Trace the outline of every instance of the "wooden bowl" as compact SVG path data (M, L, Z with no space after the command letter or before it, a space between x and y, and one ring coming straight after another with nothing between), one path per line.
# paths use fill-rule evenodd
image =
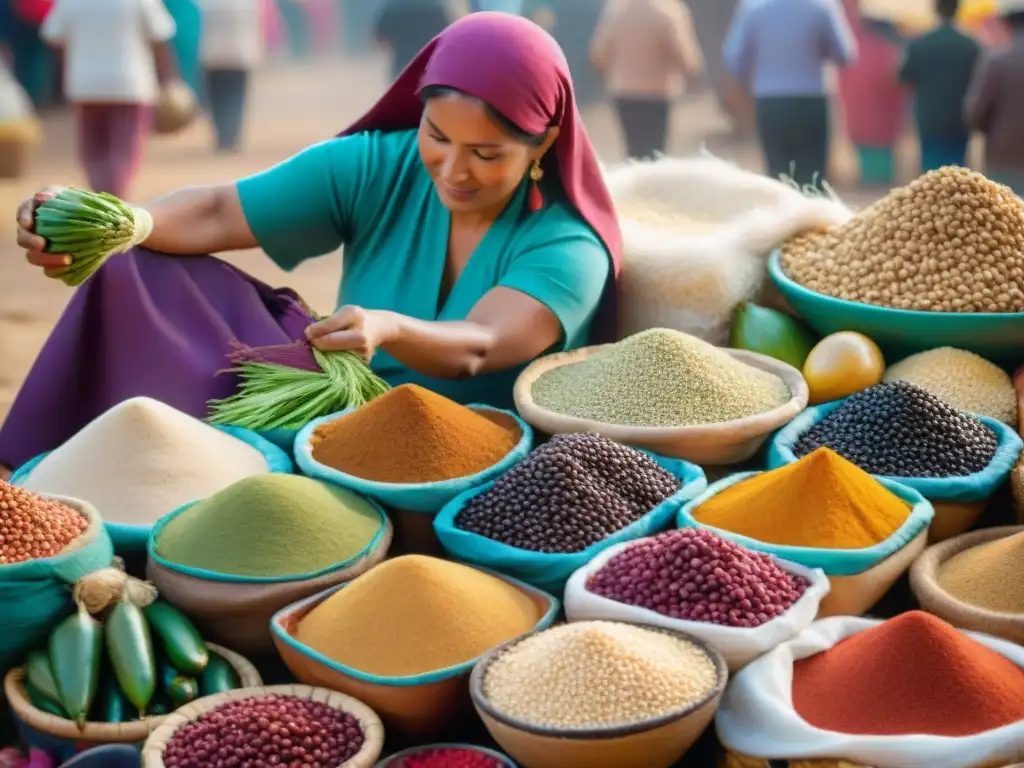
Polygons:
M342 584L292 604L275 614L271 622L271 630L278 652L293 675L301 682L343 692L364 701L378 713L389 730L423 741L445 730L471 712L468 679L477 659L423 675L390 678L367 674L329 659L297 640L295 633L301 620L323 601L347 585ZM533 631L550 627L560 609L560 602L554 597L523 583L497 573L485 571L521 589L533 599L541 617Z
M338 692L301 685L278 685L265 687L255 687L231 691L199 699L167 716L166 720L150 735L142 749L142 768L165 768L163 752L177 730L207 713L231 701L274 695L297 697L323 703L335 710L353 715L360 724L365 737L362 749L338 768L371 768L383 750L384 730L381 721L371 709L361 702Z
M922 608L959 628L981 632L1024 645L1024 613L1005 613L992 611L966 603L948 593L938 584L938 574L942 566L954 556L970 548L1024 532L1024 526L1007 526L974 531L929 547L914 563L910 572L910 581L912 590Z
M40 734L49 741L59 740L81 752L80 747L88 748L113 744L135 744L143 741L171 715L155 716L124 723L87 722L81 731L74 722L39 710L29 700L24 684L25 676L23 668L9 670L4 680L4 692L13 712L22 725ZM215 644L207 643L208 649L228 662L238 675L243 688L262 686L262 680L256 668L241 655Z
M404 768L403 759L419 755L428 750L447 748L466 749L494 759L500 762L501 768L517 768L516 764L511 761L508 757L496 751L475 745L463 744L434 744L436 745L419 746L404 750L378 762L375 768Z
M471 676L470 691L474 707L491 735L504 751L527 768L670 768L691 748L713 719L728 679L728 671L723 656L707 643L688 634L659 628L658 631L682 638L700 647L716 665L717 683L702 699L667 715L638 723L614 727L569 730L532 725L508 716L491 705L483 694L483 682L492 662L525 638L517 638L488 653L475 667Z
M746 418L717 424L675 427L630 426L611 424L561 414L539 406L532 398L532 387L543 374L560 367L580 362L613 345L597 345L573 351L545 356L533 362L518 376L513 393L516 406L522 418L542 433L553 434L582 432L598 434L617 442L645 449L664 456L683 459L699 465L726 465L745 461L754 455L771 433L786 424L807 406L809 395L808 386L800 371L787 364L764 355L742 350L721 348L722 352L752 367L775 374L783 380L791 391L791 400L777 408Z

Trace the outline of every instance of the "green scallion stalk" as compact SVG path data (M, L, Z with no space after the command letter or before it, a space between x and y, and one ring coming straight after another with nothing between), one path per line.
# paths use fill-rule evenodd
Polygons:
M211 401L209 421L214 424L235 426L260 431L275 429L299 429L315 419L348 408L360 406L389 390L389 385L374 373L363 360L349 352L322 352L314 348L313 353L322 370L317 372L259 362L245 362L230 371L240 375L240 384L236 393L228 398Z
M110 255L126 251L137 242L137 211L112 195L67 187L54 197L43 202L36 209L34 231L46 240L46 252L70 255L72 262L69 266L46 270L47 276L59 279L70 287L79 285L98 269ZM151 222L146 222L143 226L151 228Z

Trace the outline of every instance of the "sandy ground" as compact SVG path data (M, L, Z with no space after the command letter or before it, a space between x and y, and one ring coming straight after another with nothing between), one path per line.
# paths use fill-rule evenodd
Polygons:
M233 158L212 155L208 126L199 123L185 133L155 140L150 145L132 199L142 201L185 185L228 181L275 163L304 146L332 135L362 112L386 86L384 61L376 58L353 61L338 60L298 66L278 66L260 73L254 86L246 152ZM69 297L71 290L29 266L14 244L14 214L18 202L46 183L81 183L81 177L74 161L73 123L70 114L47 119L45 141L35 160L30 178L0 184L0 225L0 416L5 414L24 376ZM724 133L725 125L710 97L697 95L680 105L675 116L671 153L692 152L705 141L717 152L754 168L760 160L753 146L715 140ZM290 275L285 275L258 252L235 253L231 259L270 284L292 286L319 310L330 310L336 289L341 260L335 255L306 263ZM610 161L622 156L614 117L605 106L588 109L585 120L602 157ZM838 151L841 176L850 174L848 152Z

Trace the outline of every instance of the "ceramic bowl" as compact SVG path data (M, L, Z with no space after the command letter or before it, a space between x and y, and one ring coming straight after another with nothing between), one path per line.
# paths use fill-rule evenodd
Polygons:
M508 757L496 751L475 745L461 744L435 744L410 748L384 759L377 763L376 768L404 768L404 759L419 755L429 750L448 748L470 750L483 756L490 757L499 762L500 768L517 768L516 764L511 761Z

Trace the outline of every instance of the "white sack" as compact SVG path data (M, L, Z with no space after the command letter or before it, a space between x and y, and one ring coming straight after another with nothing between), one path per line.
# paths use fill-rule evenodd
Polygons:
M632 162L606 169L605 178L619 214L624 246L620 296L620 337L655 327L669 327L720 345L725 345L733 311L739 302L759 299L766 280L766 257L786 240L803 231L841 225L850 219L854 213L838 200L825 195L807 196L791 185L745 170L708 154L686 158L662 158L647 162ZM661 216L658 222L638 213L648 209Z
M634 541L622 543L602 552L589 563L576 571L567 583L564 595L564 607L569 621L603 620L637 622L684 632L706 641L722 653L731 672L737 670L780 644L793 638L815 620L821 600L830 592L830 582L822 569L812 569L773 557L776 563L785 570L804 577L810 583L803 596L787 612L756 628L739 628L723 626L712 623L673 619L651 610L614 601L588 591L585 586L589 577Z
M831 648L841 640L880 624L878 620L848 617L833 617L816 622L791 641L783 644L749 665L731 679L716 716L716 730L721 743L732 751L767 759L805 760L840 758L862 764L890 768L974 768L981 765L998 765L1018 759L1024 746L1024 721L968 737L953 737L922 735L850 735L821 730L810 725L794 711L791 694L793 662ZM1024 647L980 633L964 633L1024 668ZM883 688L878 696L886 696Z

